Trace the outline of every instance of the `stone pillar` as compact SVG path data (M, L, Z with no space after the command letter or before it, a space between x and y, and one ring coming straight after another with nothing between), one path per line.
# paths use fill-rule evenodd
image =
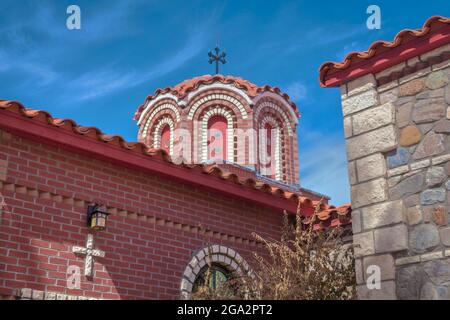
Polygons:
M395 267L393 253L406 249L408 232L405 221L403 200L391 201L388 188L387 167L384 154L396 148L398 141L395 125L395 111L391 102L381 103L378 94L375 76L370 74L341 86L345 132L347 143L347 151L353 213L353 227L358 287L358 297L362 299L378 298L395 299ZM380 289L369 290L365 284L371 275L366 272L371 264L380 267L381 277L375 286L379 285Z
M447 46L414 58L376 74L369 74L341 85L342 106L347 147L349 177L351 186L352 213L358 288L358 298L365 299L450 299L450 228L448 224L448 199L450 195L450 120L450 59L433 64L432 58L450 50ZM380 270L379 289L370 289L367 285L368 280L376 279L370 266L377 266ZM417 71L410 73L412 67Z

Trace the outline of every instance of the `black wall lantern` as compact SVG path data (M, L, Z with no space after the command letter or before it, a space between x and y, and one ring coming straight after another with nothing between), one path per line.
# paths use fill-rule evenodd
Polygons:
M102 231L106 229L107 217L109 213L101 211L100 209L101 205L97 204L90 204L92 205L88 205L87 220L87 225L91 228L97 231Z

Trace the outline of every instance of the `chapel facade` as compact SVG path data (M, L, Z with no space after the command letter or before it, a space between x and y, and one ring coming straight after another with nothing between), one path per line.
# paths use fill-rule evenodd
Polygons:
M280 239L284 212L293 216L300 211L305 226L313 222L316 230L339 226L351 226L351 205L336 207L329 205L327 196L299 187L297 141L298 112L296 105L277 88L256 85L237 77L216 75L198 77L166 89L159 89L140 106L135 115L138 126L138 142L127 142L121 136L104 134L99 128L82 126L70 119L55 119L46 111L27 108L17 101L0 100L0 260L2 264L0 283L0 297L7 299L170 299L189 298L203 274L208 261L212 262L217 280L251 272L253 252L264 253L262 244L253 237L253 233L269 238ZM102 213L108 214L104 231L97 231L86 220L93 204L100 204ZM317 220L308 219L318 206L320 210Z

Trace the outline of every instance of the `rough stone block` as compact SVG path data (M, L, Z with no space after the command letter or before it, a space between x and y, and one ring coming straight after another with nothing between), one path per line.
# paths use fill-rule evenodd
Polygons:
M399 95L400 97L407 96L411 96L415 95L419 93L425 88L425 84L423 80L421 79L418 79L411 81L400 86L399 89Z
M444 139L444 135L440 134L436 134L430 131L422 140L422 141L414 152L413 157L415 160L420 159L431 156L439 154L445 151Z
M353 234L356 234L361 232L362 231L361 212L360 210L354 210L351 212L352 220L352 226Z
M398 200L374 205L361 209L362 213L363 227L365 230L369 229L378 228L384 226L401 222L405 220L404 208L402 200Z
M421 93L416 96L416 99L420 100L423 99L428 99L439 98L444 97L444 89L442 88L435 90L427 90Z
M357 160L356 162L358 178L358 181L362 182L376 178L382 176L386 175L386 166L384 156L380 153L376 153L378 154L371 155L367 157Z
M425 254L423 254L420 256L421 260L421 262L425 262L434 260L443 258L444 256L443 252L441 251L436 251L438 252L433 252Z
M342 102L343 113L345 117L346 116L354 113L368 108L378 104L378 96L376 90L370 90L359 94L349 97Z
M407 209L407 216L408 224L412 226L413 225L415 225L421 223L423 218L420 206L414 206Z
M445 184L446 190L450 190L450 180L447 180Z
M370 132L365 133L347 140L347 147L349 160L351 160L369 155L370 154L380 152L386 152L394 149L397 145L397 137L395 129L393 125L388 125L390 126L383 127Z
M420 224L413 229L410 233L409 238L409 245L411 250L415 252L420 253L424 252L438 245L440 241L439 234L437 227L431 224Z
M400 224L395 226L379 229L374 230L375 249L376 253L381 253L394 252L404 250L408 248L408 231L406 225Z
M391 153L387 155L387 164L389 169L391 169L399 167L408 163L410 158L410 154L408 150L408 149L400 147Z
M446 86L445 91L445 99L446 103L450 105L450 84ZM448 111L447 112L448 114Z
M395 119L394 116L395 109L391 102L375 107L357 114L353 116L353 134L356 135L379 128L385 126L389 124L393 124Z
M352 118L350 117L345 117L344 120L344 133L346 138L348 138L352 136L353 135L352 124Z
M422 192L420 196L420 200L422 205L430 205L445 201L446 197L446 190L443 188L437 188L435 189L429 189Z
M419 100L415 103L412 116L414 122L418 124L436 121L444 117L445 117L446 109L444 99L440 98L436 98L438 99L433 99Z
M417 205L421 204L420 203L419 195L417 194L413 194L415 195L411 195L404 198L403 199L405 207L409 208L410 207Z
M431 72L431 67L427 67L422 69L414 73L410 74L409 74L400 78L399 81L400 84L406 83L415 79L421 78L427 75Z
M443 167L432 167L427 170L426 177L425 182L426 180L426 186L429 187L434 187L439 186L443 183L447 176Z
M355 264L356 282L358 284L363 284L364 282L364 272L362 263L362 259L355 259Z
M395 261L396 265L399 266L410 264L419 263L420 261L420 256L416 255L417 256L411 256L400 258Z
M414 145L420 142L422 135L419 129L415 126L407 126L401 130L400 137L399 141L401 146L406 147Z
M369 232L361 233L353 235L353 237L354 253L356 257L360 257L374 254L375 253L374 242L374 236L372 231Z
M447 119L441 119L436 123L434 127L434 131L437 133L443 133L447 134L450 133L450 121Z
M380 289L369 289L366 284L357 287L358 299L363 300L396 300L396 286L395 281L391 280L385 281L380 283L381 287Z
M431 89L437 89L446 86L449 82L448 76L442 71L437 71L430 74L429 74L425 82L426 86Z
M388 181L388 186L389 188L393 187L398 184L398 181L399 183L402 177L400 176L396 176L394 177L388 178L387 183Z
M395 186L389 189L390 200L395 200L400 199L405 196L412 195L421 191L422 189L424 178L424 173L417 173L405 179L400 182Z
M387 175L389 176L387 177L392 177L404 174L410 171L409 166L407 165L405 165L403 166L388 170Z
M442 244L446 246L450 246L450 227L446 227L448 228L444 228L439 231L440 235L440 237Z
M352 201L352 207L356 209L363 206L376 203L387 200L386 188L387 190L387 183L385 178L378 179L356 185L351 187Z
M446 208L442 206L438 206L433 212L432 215L432 219L435 224L441 226L446 226L448 222L447 211L446 213Z
M351 96L371 89L376 88L377 84L376 80L373 74L368 74L351 81L347 83L347 92L348 96Z
M349 181L351 185L353 185L357 183L357 181L356 166L355 161L353 161L348 163L348 167Z
M432 165L437 165L445 162L450 161L450 154L446 154L444 155L432 158Z
M379 266L381 273L381 281L390 280L395 279L395 265L393 257L391 254L385 254L381 255L364 257L363 261L364 273L364 279L367 281L370 274L367 274L368 266Z
M396 108L396 122L398 127L401 128L408 125L410 123L413 104L412 102L408 103L400 106Z
M429 159L427 159L413 163L410 164L411 170L416 170L424 168L429 166L431 163Z
M398 87L395 87L391 89L382 93L379 95L380 103L383 104L397 100L399 91Z

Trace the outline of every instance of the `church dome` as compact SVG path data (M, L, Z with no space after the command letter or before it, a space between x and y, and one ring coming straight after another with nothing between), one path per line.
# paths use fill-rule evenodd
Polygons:
M282 92L279 88L268 85L259 86L240 77L219 75L204 75L183 81L175 86L156 90L153 95L148 96L136 112L134 117L139 127L138 140L155 149L164 149L174 159L182 158L184 163L211 163L236 165L270 179L289 184L298 184L297 127L299 115L296 105L287 94Z

